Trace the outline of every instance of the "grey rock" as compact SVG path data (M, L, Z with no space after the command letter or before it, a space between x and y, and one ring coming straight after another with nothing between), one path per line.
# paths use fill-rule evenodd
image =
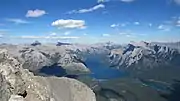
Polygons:
M45 78L38 80L41 82L43 82L43 84L48 86L48 89L49 87L52 93L52 95L55 101L96 101L95 95L91 89L84 84L74 79L67 78L63 77L62 78L52 77L47 77L49 78Z
M96 101L94 92L84 84L78 81L73 79L63 78L57 78L53 77L49 78L37 76L35 76L30 72L26 69L23 69L21 64L14 58L10 56L6 50L2 50L0 49L0 97L0 101Z
M10 99L8 100L11 101L24 101L24 98L21 96L15 95L11 95Z

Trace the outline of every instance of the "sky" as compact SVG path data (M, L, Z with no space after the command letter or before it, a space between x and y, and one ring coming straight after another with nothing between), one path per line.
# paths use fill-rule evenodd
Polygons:
M0 0L0 43L31 43L36 40L47 43L65 42L78 43L99 43L106 42L123 43L127 43L131 41L166 42L173 42L180 41L180 0Z

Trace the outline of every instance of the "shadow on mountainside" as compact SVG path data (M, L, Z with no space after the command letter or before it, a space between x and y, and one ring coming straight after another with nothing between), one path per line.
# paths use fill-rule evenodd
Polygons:
M160 95L166 99L168 100L166 101L179 101L180 97L180 80L174 80L174 83L172 84L172 88L169 94L162 94Z

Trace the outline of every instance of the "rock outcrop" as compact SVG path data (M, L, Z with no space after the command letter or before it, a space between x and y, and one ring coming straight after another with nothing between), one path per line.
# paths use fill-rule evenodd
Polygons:
M76 80L65 78L58 78L52 77L50 78L35 76L27 70L22 68L22 66L16 59L11 57L6 50L0 50L0 101L96 101L94 92L84 84Z
M9 56L6 50L0 50L0 65L1 83L1 92L0 97L1 101L8 101L9 98L11 100L9 101L13 101L13 99L21 99L22 98L16 96L21 96L23 97L25 101L50 101L51 97L50 93L47 88L48 87L42 86L37 80L36 82L36 77L34 77L32 73L31 73L27 70L22 69L21 64L15 59ZM20 101L22 100L18 100Z

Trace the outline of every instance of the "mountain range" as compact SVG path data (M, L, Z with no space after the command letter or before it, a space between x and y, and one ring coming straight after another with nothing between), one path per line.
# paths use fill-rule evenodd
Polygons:
M109 95L100 95L105 92L111 95L112 91L114 96L121 96L117 94L121 92L115 92L114 88L110 89L106 84L113 86L112 82L120 83L121 80L104 80L108 82L106 83L100 82L100 86L98 83L95 87L89 86L95 82L101 81L99 79L94 77L90 77L92 82L87 83L87 79L82 79L90 74L97 73L92 70L92 64L90 67L88 63L89 59L94 60L92 63L97 64L94 68L98 65L101 67L99 63L104 65L108 68L113 69L127 73L129 79L125 78L126 80L121 82L126 82L128 86L128 84L133 81L133 84L137 79L139 83L137 87L144 85L146 85L151 88L153 82L153 88L155 84L156 85L162 85L164 88L164 84L158 83L161 82L172 83L173 79L178 79L180 76L173 74L179 70L180 62L180 46L179 42L175 43L162 43L154 42L150 43L142 41L138 43L134 42L130 42L129 44L115 44L110 42L106 43L93 44L89 45L80 44L60 43L59 41L57 45L51 44L43 44L37 41L35 43L29 44L14 45L10 44L1 44L0 47L1 51L0 55L1 59L1 80L0 85L2 86L0 90L4 93L0 93L0 98L4 101L15 101L13 99L23 99L25 101L30 101L35 97L32 95L33 89L38 89L36 93L41 92L43 93L39 93L41 100L36 99L36 98L32 101L80 101L82 96L77 95L79 94L85 94L84 96L88 95L88 99L82 101L95 101L95 97L94 93L89 89L92 88L96 94L97 101L118 101L117 99L123 99L118 97L116 100L112 100L105 97ZM77 93L74 89L81 89L77 86L83 86L82 90L88 89L87 93L81 92ZM60 91L63 87L67 89L70 87L70 91L65 92L65 94L70 94L69 96L65 96L63 92ZM38 85L37 88L28 89L30 84ZM58 89L53 87L59 86L60 85ZM97 90L97 87L99 87L102 89ZM73 93L74 98L70 97ZM29 81L32 77L33 81ZM44 96L46 100L42 100ZM16 61L11 63L11 60ZM49 85L47 87L43 84ZM22 97L26 95L29 97ZM90 88L86 87L87 84ZM101 68L97 70L101 71ZM50 89L53 92L49 92ZM143 101L142 99L137 101ZM154 99L153 99L155 101L159 101ZM46 87L47 89L42 88ZM106 67L102 67L102 69ZM15 80L12 78L16 78ZM86 84L80 83L82 82ZM75 97L79 96L79 98ZM72 98L71 100L68 98Z

